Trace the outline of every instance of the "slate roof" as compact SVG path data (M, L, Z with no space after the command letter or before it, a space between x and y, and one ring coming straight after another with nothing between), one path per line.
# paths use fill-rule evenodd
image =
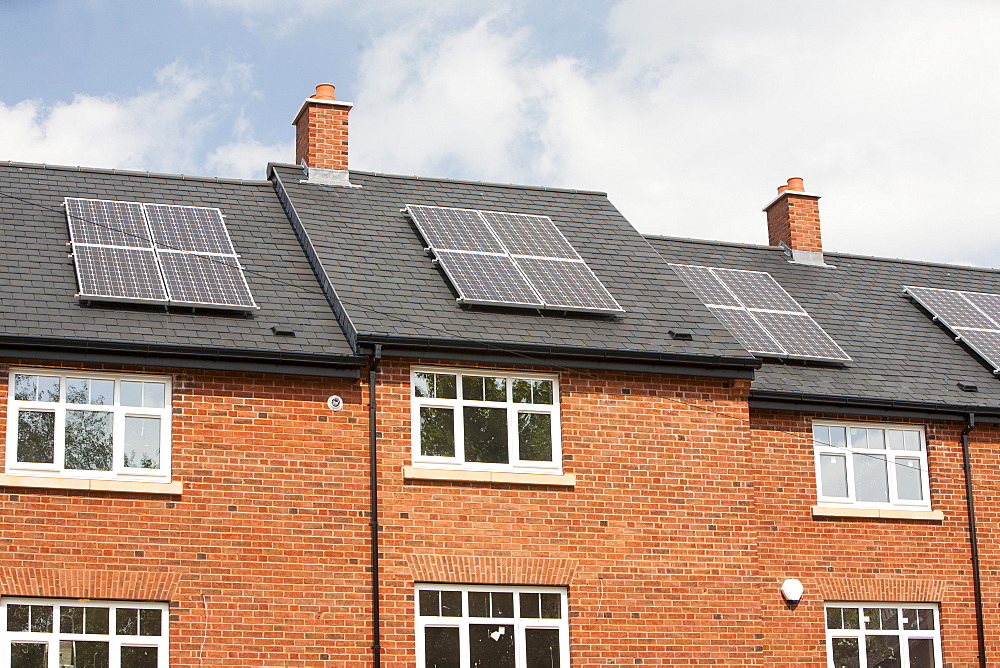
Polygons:
M533 356L558 354L607 359L655 360L660 362L727 365L748 369L757 364L674 274L663 271L662 260L611 204L603 193L599 193L350 172L352 188L304 182L304 170L293 165L270 165L271 170L316 253L340 307L345 328L360 343L380 341L398 346L421 346L436 350L459 347L503 352L528 350ZM461 306L449 281L432 260L414 224L402 210L406 204L469 208L549 216L626 311L617 317L572 313L543 314L530 309ZM668 332L672 329L706 332L692 341L674 340Z
M958 343L902 292L905 285L1000 293L1000 271L993 270L825 252L826 262L837 268L833 269L791 263L780 248L660 237L645 236L666 262L769 272L854 359L844 367L811 363L765 361L752 384L752 397L822 398L829 403L847 399L880 406L934 404L969 409L1000 410L1000 380L973 354ZM961 391L957 382L972 382L980 388L976 393Z
M318 363L359 362L344 338L270 182L229 180L2 162L0 168L0 341L5 346L57 347L70 340L75 349L98 351L116 349L162 355L197 355L216 358ZM126 305L82 306L75 296L77 285L70 253L67 223L62 203L65 196L217 207L221 209L259 310L248 316L202 311L196 313ZM271 326L288 325L297 332L294 337L274 335Z

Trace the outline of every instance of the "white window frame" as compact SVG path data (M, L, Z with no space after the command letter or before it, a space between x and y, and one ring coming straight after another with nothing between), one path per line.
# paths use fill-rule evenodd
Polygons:
M909 639L930 639L934 642L935 667L942 668L941 629L939 608L938 604L887 602L827 602L824 606L824 618L823 623L826 630L827 664L829 668L837 668L834 663L833 646L833 638L857 638L859 644L860 668L868 668L865 641L865 636L896 636L900 638L901 658L901 668L909 668ZM902 620L902 609L924 609L933 611L935 628L931 630L904 630L901 622L898 630L832 629L827 628L827 610L833 608L854 608L858 610L861 628L864 624L863 608L893 608L900 612L898 619Z
M461 368L422 366L413 366L410 377L412 458L414 468L435 469L458 469L465 470L545 474L562 474L560 404L558 375L478 368ZM475 407L507 408L507 426L508 464L465 462L463 407ZM421 456L420 439L420 407L453 409L455 444L455 457ZM532 413L547 414L551 415L552 458L550 462L518 460L518 413ZM462 399L462 380L463 376L506 378L507 402L468 400ZM416 396L416 373L456 375L456 399L445 399ZM513 383L514 379L541 380L552 382L552 404L513 403Z
M835 508L842 507L931 511L926 430L922 425L896 423L884 423L814 420L812 426L843 427L846 435L845 448L816 442L811 431L810 436L814 441L815 480L818 506ZM857 501L854 462L854 453L869 453L876 456L884 455L886 459L889 501L885 502ZM847 497L823 496L821 455L840 455L845 457L848 493ZM918 459L920 468L922 500L898 499L896 459ZM853 449L850 442L851 428L876 429L882 430L886 449ZM885 433L890 430L918 432L921 447L919 451L890 449Z
M95 641L109 643L109 668L120 668L122 646L157 647L157 668L169 668L169 611L167 603L143 601L82 600L45 598L4 598L0 601L0 665L9 665L11 642L27 642L37 644L48 644L48 668L59 668L59 644L61 640ZM61 633L59 629L60 611L62 607L109 608L109 635ZM8 605L50 605L53 609L52 632L46 633L8 631L7 619ZM161 631L160 636L138 635L117 635L116 630L116 612L118 608L156 609L160 611Z
M525 648L525 630L530 628L539 629L555 629L559 631L560 647L560 665L566 667L570 666L568 592L565 587L539 586L459 585L453 584L418 583L415 588L415 600L416 664L421 667L425 665L425 627L459 628L460 646L460 665L467 666L470 660L469 629L470 624L511 624L515 640L515 668L522 668L526 665ZM514 601L514 618L482 618L469 616L468 592L512 592ZM451 591L463 591L463 603L462 616L425 616L420 615L420 592L424 590ZM561 600L561 619L533 619L520 617L520 593L560 594Z
M172 380L170 376L142 374L96 372L77 369L14 368L10 369L8 380L8 395L6 457L6 472L10 475L145 482L171 482ZM67 410L92 410L112 413L112 471L70 469L65 467L65 431ZM18 430L20 410L55 413L55 418L53 463L17 462ZM126 416L160 418L160 450L159 469L129 468L124 465L124 428ZM67 382L68 378L78 378L115 381L113 405L74 404L66 402ZM61 379L59 402L28 401L15 399L15 377L20 374ZM121 381L164 383L164 404L161 408L121 406L120 401Z

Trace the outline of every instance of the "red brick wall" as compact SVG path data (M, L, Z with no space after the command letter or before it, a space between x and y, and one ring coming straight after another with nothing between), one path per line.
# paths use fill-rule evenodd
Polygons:
M746 422L745 382L617 373L562 371L560 375L562 434L565 472L576 474L576 486L568 488L503 484L403 481L401 468L411 460L409 366L390 362L383 367L379 394L382 522L384 643L386 667L412 667L414 646L413 583L424 578L497 584L555 584L568 586L573 665L766 665L757 650L758 594L756 566L754 494L748 470L752 465ZM445 566L445 556L460 557Z
M769 244L775 246L783 243L793 249L814 252L822 252L822 245L818 201L818 197L787 192L767 209Z
M940 602L944 662L954 668L978 666L974 606L960 437L962 422L920 423L926 426L932 509L944 511L944 522L855 518L812 518L810 508L816 504L815 471L811 432L811 416L790 412L754 411L752 436L755 458L759 462L756 505L758 509L758 556L763 587L762 625L765 650L774 665L825 666L824 601ZM997 467L1000 433L995 427L972 431L973 468L977 485L977 516L986 585L988 645L1000 648L997 567L998 552L995 497L1000 491ZM779 591L782 580L795 577L803 582L806 594L797 606L784 606ZM825 415L816 417L875 422L877 418Z
M367 457L366 414L359 387L348 380L184 370L173 374L173 478L185 484L180 496L13 488L0 489L0 595L146 598L170 601L170 666L363 666L369 655L368 592ZM326 406L326 397L337 393L345 399L345 409L333 414ZM0 369L0 400L6 405L7 365ZM133 370L161 374L172 370L148 368Z
M296 164L301 164L304 158L309 167L340 170L348 170L348 116L350 107L326 104L309 104L298 120L296 128Z

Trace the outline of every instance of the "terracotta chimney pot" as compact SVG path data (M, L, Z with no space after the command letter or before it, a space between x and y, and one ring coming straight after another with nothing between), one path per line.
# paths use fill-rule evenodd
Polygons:
M311 97L318 99L331 100L335 100L335 88L333 84L324 83L316 86L316 93Z

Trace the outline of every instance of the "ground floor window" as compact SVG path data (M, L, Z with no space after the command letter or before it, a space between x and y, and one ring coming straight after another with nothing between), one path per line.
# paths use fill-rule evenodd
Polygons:
M168 667L167 644L167 607L165 603L6 598L0 600L0 623L3 658L0 664L12 668L164 668Z
M515 587L463 585L420 584L416 591L416 629L418 666L429 668L554 668L569 666L567 594L565 589L552 587Z
M867 603L827 603L826 608L826 629L828 665L834 668L941 668L940 630L937 605L931 604Z

